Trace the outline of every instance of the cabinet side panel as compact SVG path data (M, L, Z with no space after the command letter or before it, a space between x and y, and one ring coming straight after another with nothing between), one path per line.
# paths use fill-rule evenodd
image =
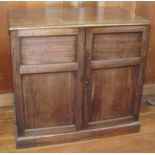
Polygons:
M135 101L136 103L134 105L134 110L133 114L136 121L137 120L139 119L140 107L142 97L143 85L144 81L145 67L147 55L148 48L149 32L150 27L149 26L145 26L143 30L142 36L141 47L141 56L143 59L143 60L140 65L139 68L138 83L137 82L138 87L137 85L136 96L136 101Z

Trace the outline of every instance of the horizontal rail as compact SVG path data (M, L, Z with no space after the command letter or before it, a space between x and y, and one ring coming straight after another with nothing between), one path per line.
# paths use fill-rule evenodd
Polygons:
M56 72L71 71L77 71L78 69L78 64L76 63L66 63L64 64L52 64L36 65L21 65L20 68L20 74L28 74L39 73L43 73Z
M139 65L143 59L144 58L139 57L135 57L137 58L129 58L121 59L105 60L98 60L92 61L91 66L92 69L102 68L106 68L117 67L126 66Z

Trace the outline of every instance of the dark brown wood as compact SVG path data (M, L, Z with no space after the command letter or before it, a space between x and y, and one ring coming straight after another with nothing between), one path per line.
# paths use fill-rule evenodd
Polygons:
M22 86L20 72L20 48L19 39L17 31L13 31L11 34L11 49L12 61L13 77L14 96L14 100L16 104L15 103L16 109L15 107L16 114L16 118L17 132L17 136L23 136L24 134L24 109L22 101Z
M84 68L84 48L85 34L84 28L79 29L65 29L64 33L61 29L54 29L48 30L49 34L45 28L45 35L43 35L43 31L32 30L34 31L31 33L22 33L14 31L10 33L12 35L16 34L12 39L12 50L13 54L19 55L13 57L13 65L17 63L16 70L13 78L20 77L14 80L18 83L14 86L21 89L20 94L15 93L15 97L19 97L20 99L15 100L16 107L16 111L20 113L19 116L17 113L17 129L20 130L19 134L22 133L22 135L28 136L52 134L62 133L74 131L81 129L82 123L82 113L83 91L83 85L81 80L83 76ZM65 51L67 52L64 56L63 60L63 54ZM18 53L17 51L19 46L20 47ZM74 60L69 58L74 57ZM67 40L68 37L72 39ZM17 89L14 90L19 93ZM66 59L68 61L63 61ZM52 38L52 42L50 41Z
M73 12L68 20L68 25L65 18L62 19L62 13L67 13L66 11L56 12L59 10L46 10L48 15L46 19L47 24L43 25L43 17L39 18L38 25L32 22L28 27L27 23L32 17L32 11L28 12L30 18L29 20L23 10L21 13L26 22L24 24L20 18L14 18L16 13L10 18L11 24L10 29L11 31L13 70L17 127L17 146L21 147L28 146L60 143L73 141L83 139L88 139L138 131L140 126L138 117L142 88L147 46L148 29L146 21L136 17L131 19L129 14L125 10L117 9L112 10L106 9L105 13L105 17L100 19L100 24L92 18L93 23L88 19L85 24L80 20L73 23L73 16L79 15L76 11L84 11L87 16L89 11L89 13L94 13L93 9L87 10L80 9ZM116 12L116 17L121 18L117 22L113 20L114 17L109 13ZM55 22L59 16L62 22ZM129 17L125 24L124 17ZM125 15L119 15L118 13L125 13ZM53 21L49 20L51 14ZM37 12L41 15L43 11ZM33 19L36 15L34 13ZM15 20L17 25L15 26Z
M28 64L44 64L63 63L67 63L76 61L77 49L77 38L74 34L74 36L69 36L65 35L67 36L57 36L31 37L26 37L21 39L21 64L25 65Z
M99 33L101 34L94 34L93 54L92 57L93 60L100 60L113 59L124 58L137 57L140 55L141 37L141 33L121 33L105 34Z
M29 129L44 128L50 127L63 126L72 125L76 123L75 121L75 117L74 112L73 110L76 103L75 99L74 101L75 96L74 96L76 88L75 87L76 80L74 77L73 73L69 72L64 72L66 73L57 73L25 75L22 78L23 93L24 115L25 123L24 125L25 129Z
M84 78L84 61L85 45L85 28L81 28L79 29L78 44L78 55L77 59L78 65L78 72L77 79L78 77L76 88L77 86L77 92L76 92L77 94L75 99L77 103L75 109L78 109L74 112L76 112L76 118L78 118L76 126L77 130L83 129L82 128L82 122L83 124L82 120L83 116L82 117L83 113L82 114L83 102L84 92L83 81L82 81Z
M26 1L22 2L6 1L1 1L0 4L0 13L1 21L0 38L0 69L0 92L3 93L11 92L13 91L12 84L12 77L10 49L9 37L8 32L8 21L7 17L10 10L18 10L27 9L25 10L34 9L41 9L48 8L46 9L55 8L75 8L84 7L88 8L93 6L94 8L95 6L98 11L98 7L102 8L103 7L121 7L126 8L134 13L151 21L151 29L149 47L149 52L147 62L147 66L145 79L145 83L148 84L154 83L155 75L155 67L154 69L155 63L154 59L155 55L154 50L155 49L154 42L154 26L155 22L154 17L155 12L154 9L155 3L150 1L146 2L141 2L131 1L133 2L120 1L114 2L108 1L96 2L98 1L90 2L91 1L84 2L62 1L49 2L45 1L35 2ZM101 12L96 11L94 16L98 17L98 19L102 17L103 15ZM84 13L85 12L81 13L80 19L85 19ZM86 18L91 18L91 16L86 16ZM71 16L68 13L68 17L66 16L67 18ZM96 5L90 5L90 3L94 4ZM114 13L111 14L114 15Z
M0 19L1 23L0 32L0 92L3 93L13 92L12 81L11 59L10 50L10 45L8 29L8 24L9 26L8 19L8 12L11 10L19 10L26 9L27 11L30 9L43 9L48 8L46 9L55 8L68 8L66 9L73 8L81 8L79 7L87 8L94 7L96 8L105 6L112 7L117 7L119 6L124 7L134 12L135 10L136 2L127 2L119 1L115 3L114 2L106 1L108 2L89 1L85 2L79 1L35 1L37 2L31 1L22 1L24 2L16 1L0 1ZM39 19L41 18L40 16L38 19L36 18L35 17L35 21ZM69 14L65 17L70 17L70 14ZM81 14L81 18L83 18L83 14ZM149 6L151 6L153 10L152 4ZM153 15L152 13L152 17L154 17Z
M85 106L84 113L86 127L90 128L89 127L91 123L91 128L98 128L98 126L104 126L106 120L117 118L121 118L131 116L136 120L138 120L139 112L140 100L142 92L142 85L143 77L141 71L143 73L146 54L146 36L144 36L145 28L147 27L141 26L127 26L125 27L121 27L89 28L86 32L86 40L87 38L86 52L85 77L88 82L85 86ZM138 42L138 48L130 46L132 41L134 44Z
M146 26L143 31L142 33L141 48L141 57L144 58L144 59L139 66L138 82L137 87L134 89L138 89L136 91L135 101L136 99L134 106L133 104L134 109L133 114L135 118L135 120L138 120L139 119L140 105L142 97L143 85L144 81L145 67L146 60L147 56L148 45L149 33L149 26Z
M132 98L133 86L137 84L137 81L134 82L135 75L137 71L137 67L133 67L127 66L129 67L110 68L106 69L96 69L91 71L92 80L91 101L89 109L89 121L92 122L96 122L110 119L123 117L130 116L132 111L132 105L133 103L131 102Z
M30 147L45 144L43 145L52 144L60 144L65 142L69 142L81 140L86 140L94 138L99 138L113 136L124 134L132 133L134 132L138 132L139 130L139 126L140 126L139 122L133 122L135 123L131 123L120 125L116 125L118 126L104 128L96 129L85 130L74 132L59 134L44 136L26 137L17 138L17 147L21 148L22 147Z
M29 129L25 129L25 136L28 136L26 137L31 136L33 135L34 136L51 134L66 133L64 132L68 133L66 132L71 132L75 131L75 125L66 125L68 126L51 127L43 128Z
M86 42L85 57L85 63L84 78L83 82L84 84L84 99L83 114L83 124L84 128L88 128L88 123L89 117L88 119L89 111L89 105L91 101L90 95L91 89L91 83L90 85L91 77L91 67L92 51L92 45L93 47L92 42L93 38L91 30L92 30L91 28L87 28L86 31Z

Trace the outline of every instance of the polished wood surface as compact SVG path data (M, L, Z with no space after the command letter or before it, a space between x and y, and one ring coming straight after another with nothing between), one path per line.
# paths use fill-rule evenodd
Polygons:
M76 35L73 35L68 32L67 36L65 36L62 32L61 36L54 36L54 35L50 37L51 36L39 37L26 37L21 39L21 64L25 65L28 64L47 64L60 63L64 63L75 62L77 58L77 43L78 43Z
M148 38L149 22L141 18L134 16L126 10L120 8L88 9L81 8L79 9L62 9L15 11L11 12L9 19L10 23L9 27L11 38L11 49L13 72L13 80L15 96L15 110L17 130L17 147L26 147L40 145L60 143L82 140L99 137L104 137L135 132L139 131L140 124L139 119L139 110L141 99ZM84 20L80 20L81 13L83 13ZM98 18L98 15L103 13L104 17ZM58 18L61 22L55 22ZM33 18L37 19L35 23ZM99 13L95 14L96 10Z
M108 3L104 4L102 3L98 4L98 2L89 1L85 2L79 1L50 1L39 1L33 2L27 1L23 2L7 1L1 1L0 4L0 22L1 20L0 29L0 93L13 92L12 79L11 59L10 52L10 40L8 30L8 11L13 10L31 9L35 9L54 8L71 8L88 7L86 8L103 6L107 5L110 6L112 5ZM121 2L115 5L116 6L120 6L124 4ZM132 3L130 4L127 3L127 7L129 4L129 8L131 8Z
M11 32L11 47L13 67L13 71L15 99L15 108L17 119L16 121L17 125L17 132L19 137L23 135L28 136L51 134L55 133L72 132L81 128L82 120L82 104L82 99L83 93L82 89L81 77L83 76L83 72L82 65L83 67L84 41L84 33L83 28L74 29L70 28L63 31L60 29L48 30L49 34L45 29L45 34L41 31L37 31L34 33L27 33L27 37L24 37L25 33L21 30L19 33L15 31ZM39 35L37 38L36 34ZM19 89L21 90L19 93Z
M20 149L16 149L15 138L15 129L13 116L13 112L12 108L0 108L0 129L1 127L0 134L0 152L54 152L85 152L115 152L119 152L117 153L124 152L132 152L130 153L140 152L144 153L151 152L155 152L155 122L154 124L155 118L155 109L153 106L149 106L144 104L142 104L141 109L141 113L140 117L141 123L141 129L139 133L124 135L107 138L99 138L91 140L87 140L83 141L69 143L56 145L41 146L32 148Z
M146 58L148 30L146 26L121 26L119 27L110 27L88 28L86 31L86 39L87 37L86 50L85 77L88 82L85 86L85 103L84 114L85 128L89 127L93 128L105 126L106 122L110 122L115 124L115 120L118 124L118 119L120 118L129 122L131 121L128 116L132 119L138 120L139 106L141 95L142 87L141 87L143 79L145 58ZM139 43L139 48L135 48L134 53L136 55L132 55L129 59L128 50L128 44L133 41L135 44L137 40ZM99 53L98 57L94 59L94 55L96 54L96 49L98 49ZM109 57L103 56L104 51L108 54L112 54ZM109 42L104 45L100 43L100 39L105 42ZM125 37L129 33L128 41L127 43ZM126 54L122 56L118 51L122 51L123 55L125 52ZM97 41L95 40L97 37L101 38ZM109 34L112 39L107 37ZM115 45L113 48L113 44Z
M98 26L105 26L126 25L141 25L148 24L148 21L147 21L142 18L138 17L126 10L121 8L77 8L79 9L74 8L72 9L54 9L34 10L30 10L14 11L9 13L9 30L30 29L37 28L41 28L62 27L79 27Z
M33 9L55 8L76 8L83 7L88 8L95 7L122 7L136 13L137 14L151 21L151 25L154 25L154 2L145 2L125 1L97 1L89 1L85 2L79 1L57 1L53 2L45 1L32 2L28 1L22 2L8 1L2 2L1 0L0 5L0 18L1 22L0 27L0 75L0 92L3 93L12 91L12 77L10 50L10 44L8 30L8 22L7 15L8 11L12 10ZM154 30L154 26L152 26L151 29L150 47L150 51L148 55L147 67L146 74L145 83L153 83L155 78L154 70L154 52L153 52L155 48L153 43L154 39L153 38Z
M76 81L75 81L73 73L55 73L47 74L27 75L23 76L22 80L23 90L24 110L25 126L25 130L30 129L42 128L60 126L65 126L75 124L73 108L73 107L75 103L74 99L76 97L74 96L76 88L74 86ZM63 81L64 85L59 85ZM43 96L43 94L46 94L46 97Z
M137 81L135 77L137 77L137 67L120 67L120 68L100 69L98 69L92 70L92 87L91 102L89 114L90 122L96 122L110 119L114 119L127 116L131 116L132 114L132 101L134 93L134 86L136 85ZM102 85L101 86L102 83L106 83Z
M114 59L136 57L138 57L140 54L141 35L141 33L136 32L134 33L125 33L115 34L95 34L94 38L93 53L92 58L93 56L93 60L97 60Z

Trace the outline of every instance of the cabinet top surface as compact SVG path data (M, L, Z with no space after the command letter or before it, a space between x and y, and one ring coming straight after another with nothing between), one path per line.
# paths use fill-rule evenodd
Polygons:
M64 27L84 27L103 26L107 26L128 25L145 25L149 24L149 22L141 17L135 16L135 14L121 8L72 8L68 8L66 9L52 9L32 10L22 10L10 11L9 14L9 30L29 29L38 28L43 28Z

